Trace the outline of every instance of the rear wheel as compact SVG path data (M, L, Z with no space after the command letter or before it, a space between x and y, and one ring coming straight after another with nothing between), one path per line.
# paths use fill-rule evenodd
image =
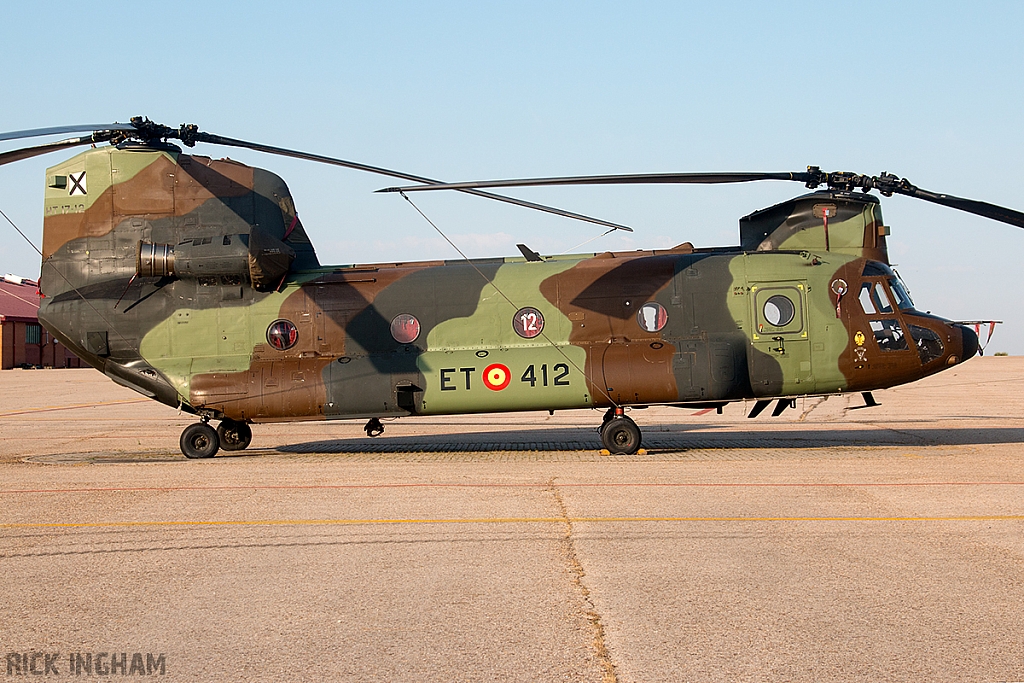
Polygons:
M630 455L637 453L641 444L641 433L637 425L629 417L621 416L607 421L601 430L601 439L604 446L610 453Z
M219 439L216 431L206 423L198 423L188 426L183 432L180 439L180 447L183 454L189 459L208 458L213 457L219 449Z
M250 445L252 438L252 432L250 426L243 422L226 419L219 424L216 431L219 441L220 447L227 451L232 451L243 450Z

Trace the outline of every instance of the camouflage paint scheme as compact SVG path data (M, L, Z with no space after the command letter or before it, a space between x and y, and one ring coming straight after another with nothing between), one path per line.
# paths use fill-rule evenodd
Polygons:
M283 180L269 172L228 161L132 146L93 149L47 170L40 320L58 339L110 378L155 399L207 417L251 422L667 404L685 405L878 389L926 376L973 356L978 342L970 330L906 307L868 316L857 297L863 282L878 286L891 298L897 281L889 269L879 200L864 194L820 192L791 200L741 219L741 246L695 250L688 242L670 250L559 256L536 262L515 258L321 267ZM258 234L295 258L282 278L260 282L244 264L244 249ZM140 243L178 249L175 275L136 277ZM895 321L901 330L931 330L934 339L927 354L917 334L902 348L874 335L871 321ZM543 334L527 339L515 332L512 319L522 307L533 307L543 315ZM296 345L282 351L269 344L268 328L278 320L290 321L298 331ZM780 294L793 304L793 321L775 326L765 319L767 299ZM392 321L401 314L415 315L421 329L413 342L401 344L391 334ZM649 331L639 322L642 305L660 303L668 317L662 330Z

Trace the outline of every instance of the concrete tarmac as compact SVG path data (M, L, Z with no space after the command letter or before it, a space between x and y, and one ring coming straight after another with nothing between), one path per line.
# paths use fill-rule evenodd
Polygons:
M0 380L0 676L63 679L140 673L181 681L377 680L764 681L1024 681L1024 358L980 358L924 381L875 394L881 406L862 410L860 395L802 400L779 418L746 419L743 404L728 405L723 414L675 409L634 410L648 453L630 457L600 456L595 411L404 419L389 423L384 437L367 439L360 423L256 425L250 450L189 462L177 450L178 434L193 418L136 396L92 370L5 371Z

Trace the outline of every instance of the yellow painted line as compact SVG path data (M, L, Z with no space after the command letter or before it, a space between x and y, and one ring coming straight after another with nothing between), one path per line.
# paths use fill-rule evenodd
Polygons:
M965 515L961 516L926 516L846 517L838 516L826 517L804 516L779 517L568 517L459 518L441 519L312 519L252 520L192 520L124 521L67 523L1 523L0 528L12 529L21 528L69 528L182 526L191 527L216 526L301 526L324 525L375 525L472 524L575 523L604 523L625 522L629 523L668 522L940 522L963 521L1024 521L1024 515Z
M90 403L59 406L51 406L4 413L0 413L0 418L11 416L26 414L74 409L94 407L147 402L152 399L137 399Z

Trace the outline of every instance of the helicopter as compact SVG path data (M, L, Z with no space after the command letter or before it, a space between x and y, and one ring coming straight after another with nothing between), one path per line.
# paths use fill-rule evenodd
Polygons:
M685 173L568 177L446 183L397 171L208 133L191 124L174 129L137 116L128 123L66 126L0 134L0 141L70 133L89 134L0 153L0 164L88 144L91 148L46 170L39 320L53 336L110 379L159 402L198 416L182 433L178 445L188 459L248 448L254 423L365 418L368 436L384 432L383 417L593 408L603 410L599 440L610 454L635 454L642 445L642 431L626 411L656 405L719 410L731 402L753 400L752 419L774 402L777 417L803 397L861 392L867 406L877 405L871 391L911 382L962 363L980 351L974 321L958 322L917 310L904 282L890 266L880 200L870 192L907 195L1024 228L1024 214L988 203L930 192L888 173L872 177L847 172ZM544 256L521 244L519 257L322 266L282 177L232 160L185 154L173 139L190 148L199 142L260 151L399 178L414 185L384 188L383 192L460 191L623 230L626 226L486 191L494 188L551 185L674 183L716 184L779 180L802 182L810 192L742 217L739 245L697 249L688 241L667 249Z

